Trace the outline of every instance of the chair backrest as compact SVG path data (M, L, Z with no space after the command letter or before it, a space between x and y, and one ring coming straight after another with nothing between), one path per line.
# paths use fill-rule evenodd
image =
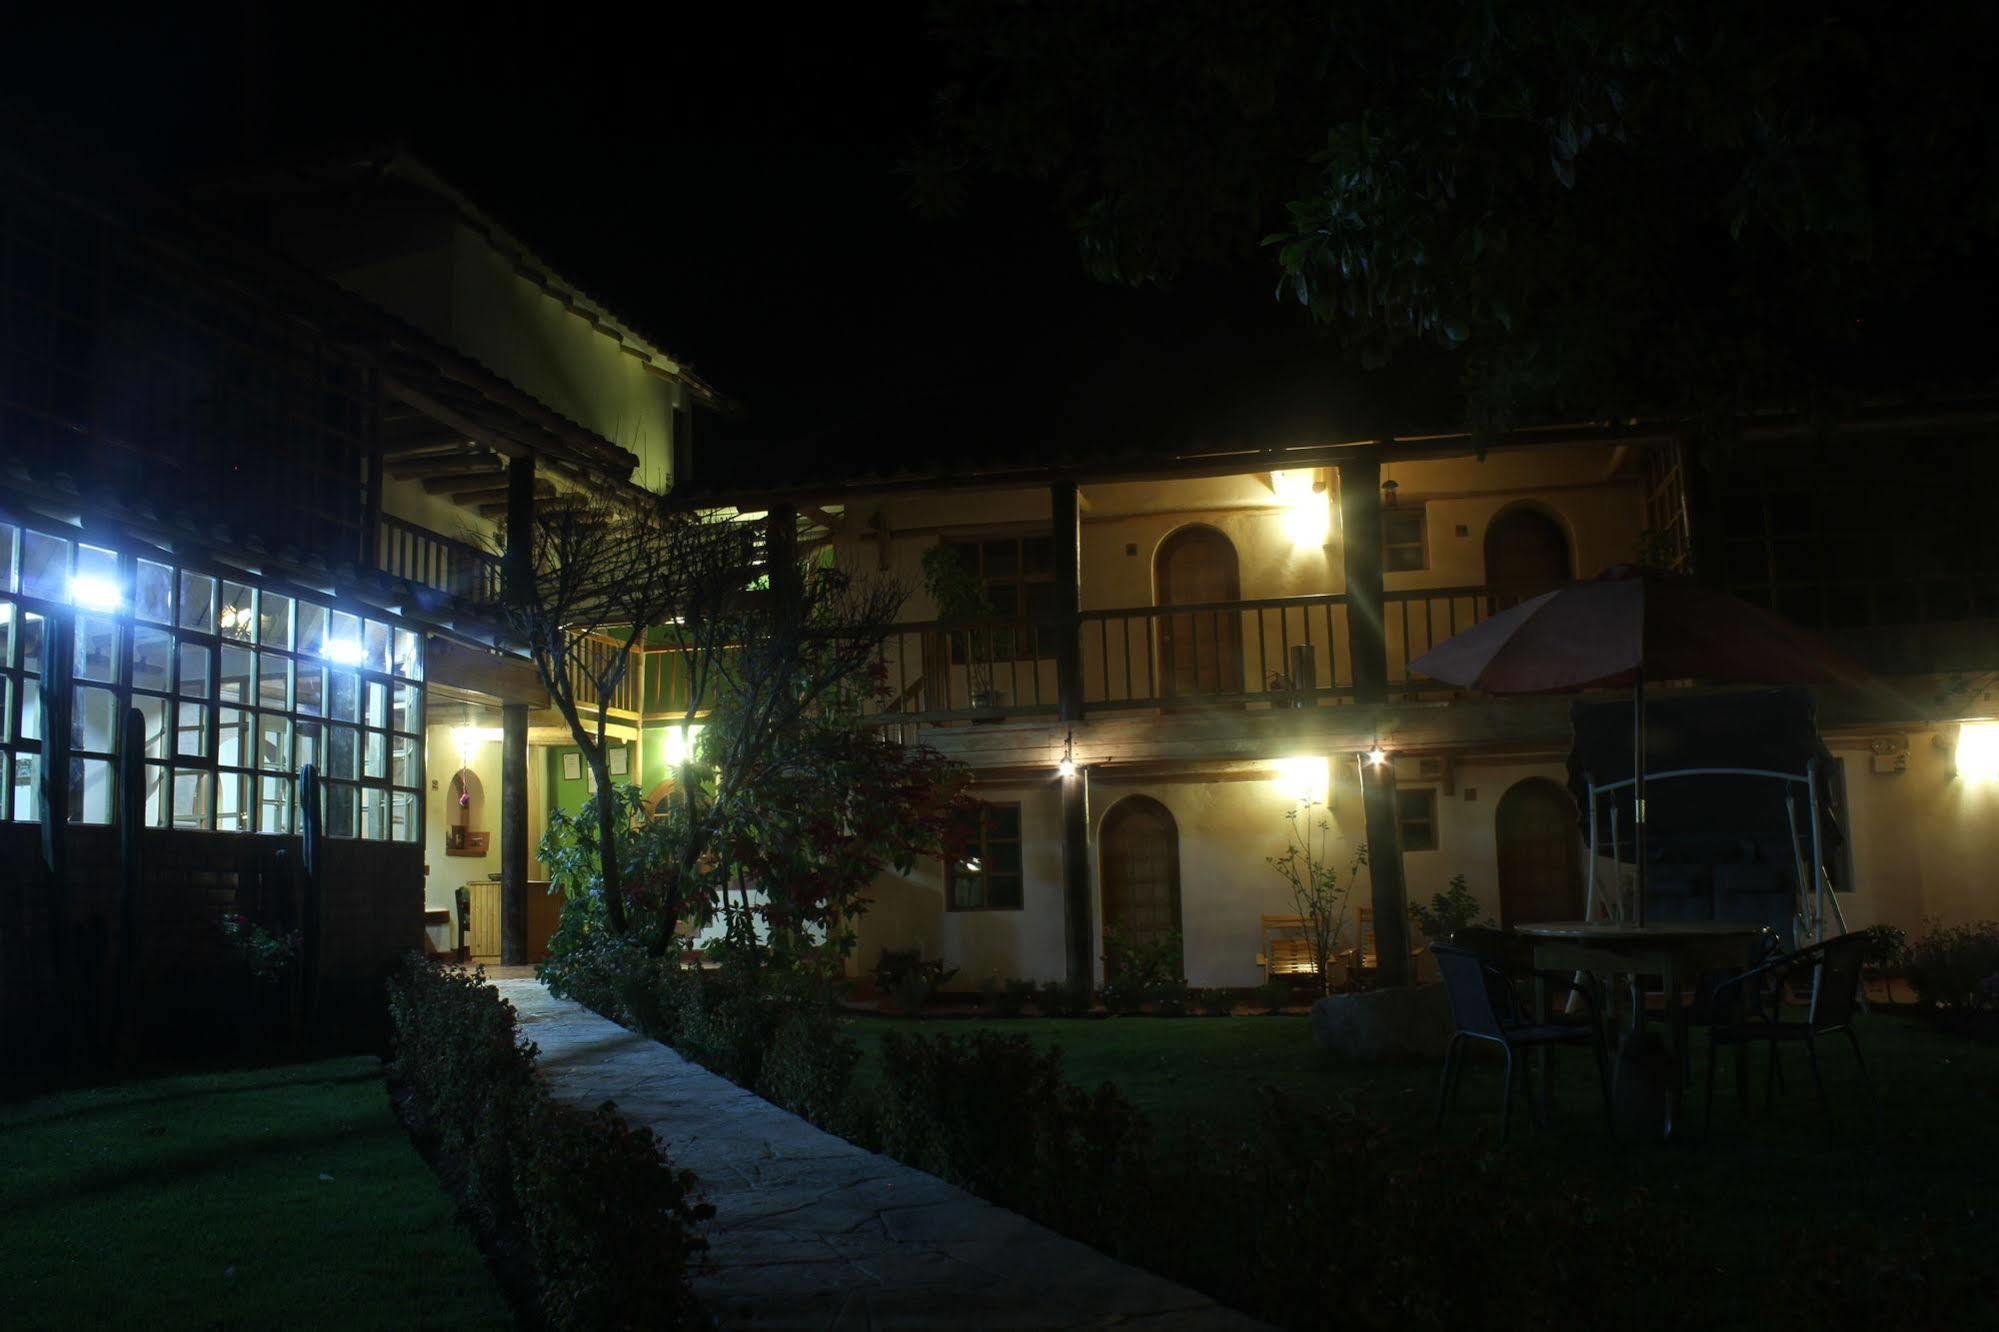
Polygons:
M1460 1031L1497 1038L1503 1035L1501 1018L1494 1004L1488 981L1488 967L1478 954L1469 949L1433 942L1429 949L1437 962L1445 988L1455 1028Z
M1851 1021L1856 1004L1864 955L1869 941L1864 935L1846 934L1827 940L1818 947L1820 958L1815 977L1808 1022L1815 1031L1838 1029Z

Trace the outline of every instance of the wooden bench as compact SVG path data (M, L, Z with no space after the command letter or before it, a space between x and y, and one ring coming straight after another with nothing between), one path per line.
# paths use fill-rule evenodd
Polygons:
M1261 949L1256 960L1263 969L1267 981L1276 978L1313 975L1315 971L1310 944L1306 931L1306 917L1294 915L1266 915L1261 916Z

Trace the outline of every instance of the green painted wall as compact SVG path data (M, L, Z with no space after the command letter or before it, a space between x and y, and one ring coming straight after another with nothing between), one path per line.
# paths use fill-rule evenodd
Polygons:
M573 746L549 747L546 751L548 767L546 785L550 810L560 809L572 814L581 811L590 793L587 767L581 764L580 750ZM578 755L580 777L572 781L563 777L563 755ZM613 781L630 781L629 777ZM614 749L618 742L612 742Z

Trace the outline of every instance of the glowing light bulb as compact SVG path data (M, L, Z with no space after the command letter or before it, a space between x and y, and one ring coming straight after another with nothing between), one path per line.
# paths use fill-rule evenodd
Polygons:
M1076 771L1076 766L1072 758L1065 755L1059 762L1057 766L1058 774L1064 778L1073 777Z
M1999 779L1999 723L1988 722L1968 723L1961 725L1956 750L1956 769L1960 777L1977 782L1991 782Z
M69 589L72 603L87 610L106 611L115 611L123 604L122 590L114 580L95 575L78 575L70 580Z
M1328 764L1324 756L1299 756L1278 760L1275 765L1276 773L1274 783L1287 797L1300 804L1322 804L1326 802L1328 791Z
M359 641L346 639L329 639L321 649L320 655L325 659L339 665L353 666L361 664L366 658L365 648Z
M1380 767L1386 762L1387 754L1378 744L1369 751L1366 757L1369 764L1375 767Z
M1326 494L1317 488L1313 472L1309 470L1277 471L1273 477L1277 497L1284 505L1283 524L1287 535L1294 545L1301 547L1324 547L1330 535L1331 525L1329 502Z

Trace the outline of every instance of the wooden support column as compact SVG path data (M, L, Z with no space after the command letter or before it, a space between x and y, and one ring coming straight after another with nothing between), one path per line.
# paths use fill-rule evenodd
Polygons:
M1396 796L1394 763L1370 764L1363 755L1360 762L1371 889L1374 937L1378 959L1378 978L1381 985L1400 985L1409 982L1409 938L1405 881Z
M1384 584L1383 580L1380 505L1380 464L1371 457L1338 464L1349 647L1357 703L1378 703L1386 701L1387 671L1382 613Z
M70 759L74 614L61 612L49 615L44 622L39 679L30 686L39 690L42 743L38 795L44 899L42 917L46 933L41 945L48 970L42 992L46 1024L45 1042L60 1060L70 1057L69 1042L77 1032L73 1020L81 996L73 991L69 949L71 895L68 874L69 813L71 800Z
M1072 986L1087 990L1093 978L1094 946L1094 914L1092 909L1089 838L1088 770L1080 767L1073 776L1062 779L1062 855L1067 979Z
M532 558L535 515L535 465L532 457L516 457L509 463L507 475L506 547L502 562L503 592L509 601L524 602L532 598L534 573Z
M1063 481L1051 485L1053 558L1058 624L1054 629L1060 717L1067 722L1084 717L1080 619L1081 557L1080 495L1076 483Z
M796 622L802 613L803 591L797 539L798 512L794 505L777 505L769 511L766 521L766 558L769 583L781 622L788 625Z
M504 965L524 965L529 961L527 937L528 903L528 771L528 707L522 703L502 705L500 838L501 842L501 960Z

